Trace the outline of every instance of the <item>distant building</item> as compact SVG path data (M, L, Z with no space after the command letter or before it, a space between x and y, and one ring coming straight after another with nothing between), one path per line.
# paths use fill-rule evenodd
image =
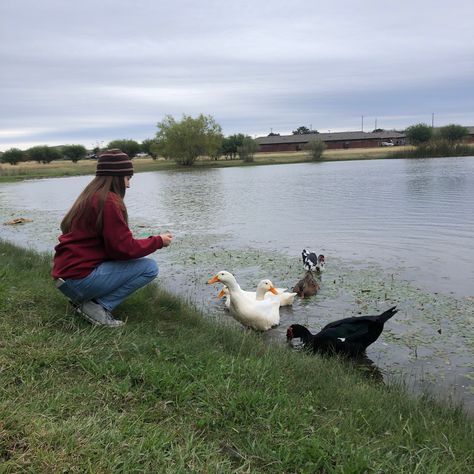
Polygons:
M359 131L357 132L346 132L326 133L295 135L276 135L256 138L260 152L300 151L305 149L306 145L311 141L316 139L324 142L328 149L338 149L361 148L377 147L384 146L382 143L391 143L395 146L400 145L405 145L406 141L406 137L404 133L393 131L370 132L372 133Z
M466 127L468 130L468 136L466 141L469 143L474 143L474 127Z

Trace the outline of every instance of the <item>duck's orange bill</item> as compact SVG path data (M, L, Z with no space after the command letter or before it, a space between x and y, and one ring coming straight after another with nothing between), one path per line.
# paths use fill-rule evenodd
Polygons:
M215 276L208 280L207 283L208 284L213 284L219 282L219 280L216 274Z
M223 298L226 294L224 288L222 289L221 290L217 296L217 298Z
M278 295L279 294L275 287L272 287L268 290L275 295Z

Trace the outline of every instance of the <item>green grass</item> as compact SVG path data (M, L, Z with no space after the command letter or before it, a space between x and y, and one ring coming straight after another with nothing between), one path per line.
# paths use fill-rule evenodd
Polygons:
M0 182L11 182L29 179L49 178L71 176L94 174L96 167L96 160L82 160L76 163L69 161L59 160L46 164L42 164L34 162L26 162L15 165L4 164L0 164ZM151 171L169 169L176 167L175 163L160 161L154 161L150 159L134 159L136 171Z
M377 384L341 361L297 353L284 346L270 345L262 335L237 330L201 313L152 285L132 296L115 314L128 322L121 330L95 328L75 317L49 277L50 258L0 242L0 472L166 472L255 473L265 472L352 473L466 473L474 471L473 451L474 425L459 408L438 404L425 397L413 400L400 388Z
M428 143L424 143L412 149L405 149L396 154L396 158L423 158L446 157L472 156L474 153L474 147L472 144L462 143L452 143L446 140L435 140L428 141Z

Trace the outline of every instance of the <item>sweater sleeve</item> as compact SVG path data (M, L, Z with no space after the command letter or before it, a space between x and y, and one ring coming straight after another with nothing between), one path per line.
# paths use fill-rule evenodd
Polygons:
M126 260L144 257L163 247L163 242L160 236L153 236L143 239L134 239L132 234L126 222L118 203L112 193L109 194L104 204L103 215L103 237L105 250L108 257L114 260Z

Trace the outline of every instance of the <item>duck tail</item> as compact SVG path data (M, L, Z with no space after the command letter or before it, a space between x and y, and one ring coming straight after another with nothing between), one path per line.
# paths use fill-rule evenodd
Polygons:
M398 312L398 308L397 310L395 305L393 307L380 314L377 319L381 322L384 323L392 317Z

